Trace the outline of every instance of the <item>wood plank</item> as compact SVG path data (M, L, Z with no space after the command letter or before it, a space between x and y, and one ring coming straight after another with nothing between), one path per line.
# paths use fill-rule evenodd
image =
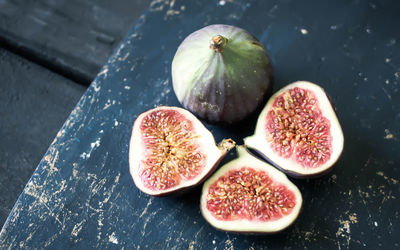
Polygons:
M0 96L0 167L0 226L4 223L15 202L32 174L38 163L67 117L85 90L83 86L64 78L7 51L0 48Z
M106 249L110 248L145 249L342 249L395 249L399 248L400 221L398 211L400 168L399 142L400 130L400 99L399 84L400 52L398 27L400 23L398 12L399 2L391 1L375 3L360 1L311 1L306 4L302 1L218 1L159 1L152 5L141 24L134 27L124 42L106 64L63 126L17 202L0 234L0 248L49 248ZM268 48L275 70L275 91L293 81L301 79L317 82L326 89L336 107L345 135L345 152L333 171L324 177L311 180L293 180L303 194L303 209L297 221L284 232L268 236L232 234L216 230L206 223L199 211L199 189L180 197L155 198L147 196L135 187L128 170L128 148L132 124L139 113L158 105L179 105L172 90L170 64L177 47L185 36L196 29L212 23L225 23L243 27L255 35ZM241 144L242 138L253 133L255 116L241 124L230 127L206 124L218 141L229 136ZM225 161L234 158L231 153Z
M89 84L109 56L146 8L147 8L151 0L137 0L133 1L127 0L110 1L106 0L90 0L86 1L74 0L63 0L59 1L45 0L35 1L13 0L0 1L0 41L8 48L27 57L33 61L39 63L52 70L81 83Z

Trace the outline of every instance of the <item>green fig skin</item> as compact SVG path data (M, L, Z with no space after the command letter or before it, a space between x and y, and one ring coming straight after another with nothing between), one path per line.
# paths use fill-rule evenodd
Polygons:
M265 101L266 96L272 88L273 78L273 73L271 62L263 45L253 36L243 29L229 25L215 24L203 28L192 33L182 42L177 51L172 62L172 76L173 88L177 97L181 104L201 118L213 123L223 122L228 124L242 120L250 114L261 104Z

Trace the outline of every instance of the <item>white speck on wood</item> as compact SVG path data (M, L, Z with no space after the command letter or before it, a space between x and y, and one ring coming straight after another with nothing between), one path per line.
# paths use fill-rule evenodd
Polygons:
M301 34L306 35L308 34L308 30L303 28L301 29L300 30Z
M114 244L118 244L118 239L115 234L115 232L113 232L109 237L109 242L113 243Z
M386 135L385 135L384 139L390 140L388 139L394 139L394 135L388 130L390 129L386 129L384 130Z

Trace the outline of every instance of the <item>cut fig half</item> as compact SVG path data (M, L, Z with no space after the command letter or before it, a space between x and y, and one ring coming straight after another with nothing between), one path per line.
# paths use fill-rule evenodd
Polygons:
M162 106L147 111L139 115L134 123L130 142L129 157L130 172L136 186L145 193L154 196L161 196L177 192L177 191L191 187L201 183L212 173L219 162L228 151L234 147L235 143L232 139L223 140L217 147L213 136L207 128L190 112L178 107L170 107Z
M328 97L323 89L319 86L313 83L305 81L299 81L288 85L280 90L272 96L259 116L255 132L252 136L245 138L244 142L246 146L257 151L274 165L293 177L304 178L322 175L332 169L334 165L339 158L343 150L344 138L341 127L333 107Z
M302 205L302 197L299 190L286 176L286 175L267 163L258 159L250 154L244 146L237 146L238 158L229 162L216 171L204 184L201 197L201 211L204 218L214 227L221 230L233 232L263 234L275 233L283 230L292 224L298 216Z

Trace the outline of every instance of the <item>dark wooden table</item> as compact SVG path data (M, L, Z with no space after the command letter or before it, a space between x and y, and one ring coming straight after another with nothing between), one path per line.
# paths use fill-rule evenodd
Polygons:
M5 0L0 2L0 136L0 225L3 225L19 195L62 125L92 80L113 51L150 4L150 0L118 0L111 2L107 0L86 1L42 0Z
M155 1L145 13L101 70L81 99L59 132L29 181L10 214L0 234L0 248L123 248L230 249L309 248L313 249L352 248L387 249L399 248L400 221L398 212L400 191L399 177L400 96L399 92L400 62L399 3L395 1L375 2L353 1L307 2L289 1ZM206 223L199 212L199 189L180 197L152 198L138 191L131 180L128 168L128 145L132 123L139 113L158 105L179 105L171 87L170 66L175 50L184 37L196 29L212 23L226 23L243 27L258 37L270 53L275 70L275 90L299 79L317 82L327 90L336 106L345 136L345 148L341 160L329 175L314 180L293 180L303 194L304 206L299 218L292 227L276 235L263 236L234 234L217 231ZM241 144L243 137L252 134L256 117L252 117L247 122L230 127L206 124L218 141L229 136ZM225 161L234 158L231 152Z

